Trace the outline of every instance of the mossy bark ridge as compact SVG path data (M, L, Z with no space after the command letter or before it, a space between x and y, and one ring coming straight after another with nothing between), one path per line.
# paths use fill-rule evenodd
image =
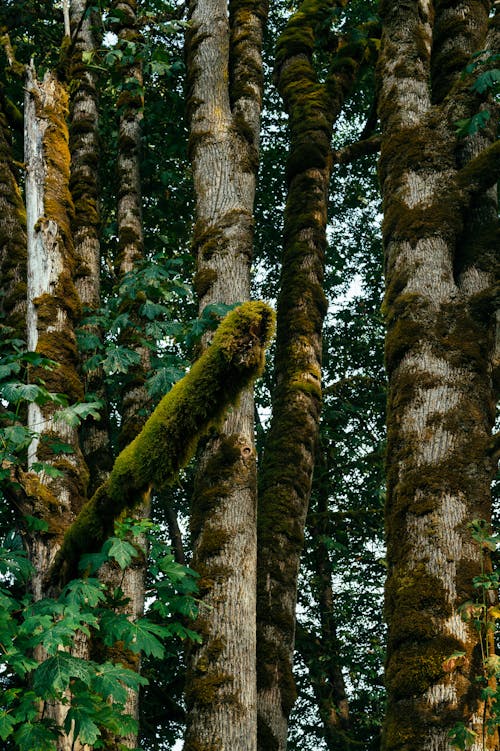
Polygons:
M389 376L386 525L389 573L386 588L386 610L389 628L386 676L388 703L382 747L385 751L451 750L449 731L460 720L479 735L473 749L483 748L483 709L476 677L482 673L477 631L460 617L459 605L475 598L472 579L480 573L480 551L472 542L468 523L475 518L489 518L491 508L490 485L494 467L488 451L494 417L493 361L495 354L495 316L494 293L498 227L493 197L486 189L495 177L492 136L487 130L459 142L454 123L458 118L470 116L480 104L459 75L471 52L485 48L488 25L484 3L437 3L435 9L425 2L398 3L384 0L381 6L383 29L379 76L379 111L383 132L380 167L384 204L383 230L386 260L386 363ZM487 175L476 188L464 176L487 154ZM484 735L485 748L496 748L497 736ZM446 659L456 651L466 655L452 664Z
M253 394L249 388L201 453L192 507L193 568L200 573L201 615L195 626L205 636L203 644L190 650L187 702L188 712L185 751L256 751L255 585L256 567L256 468L253 419ZM189 146L196 200L196 217L192 246L198 262L194 283L201 313L207 305L221 303L229 305L250 299L250 266L253 249L253 206L257 171L262 89L262 36L267 10L267 0L200 0L190 3L190 24L187 35Z
M220 325L208 350L195 363L189 372L160 402L137 437L120 453L107 480L87 503L65 536L56 561L51 570L51 578L62 583L68 581L76 572L79 559L83 553L96 551L112 532L114 522L124 510L133 510L141 494L151 487L160 488L173 482L178 472L190 459L201 436L222 421L229 406L237 401L242 390L262 372L266 347L272 334L274 314L265 303L253 302L244 304L230 313Z
M276 71L279 89L288 112L291 137L290 154L287 167L288 191L284 225L284 247L277 320L277 341L272 421L265 445L259 485L257 606L258 660L258 742L260 751L283 751L286 746L288 716L295 699L295 687L292 673L297 577L312 480L321 406L321 331L327 304L323 290L324 258L326 242L327 200L332 164L331 140L334 123L340 112L345 98L353 86L368 43L368 38L354 45L343 40L330 59L330 68L325 81L321 83L313 63L313 52L317 34L335 3L305 0L289 21L278 42Z
M113 0L112 10L119 19L114 30L124 48L124 55L128 62L120 67L124 86L116 102L119 122L117 167L118 187L117 221L119 250L116 266L120 278L134 269L135 265L144 258L140 164L141 135L144 105L143 74L140 50L142 39L138 24L136 0ZM120 447L126 446L137 434L144 424L149 398L144 383L149 367L149 350L140 344L137 328L139 326L137 301L125 300L124 305L131 319L131 325L123 332L122 343L137 350L142 362L129 370L121 398L122 421L119 438Z

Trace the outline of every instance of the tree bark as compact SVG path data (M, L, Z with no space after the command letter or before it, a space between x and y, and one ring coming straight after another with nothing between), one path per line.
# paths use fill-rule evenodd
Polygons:
M386 589L386 609L389 627L386 679L389 700L382 745L385 751L393 749L451 751L450 731L459 720L477 734L473 749L496 748L497 736L483 735L486 712L475 677L483 675L477 629L462 620L458 609L465 601L476 599L472 579L481 572L481 551L472 542L469 523L476 518L489 519L491 511L490 486L494 468L488 449L494 417L495 398L492 375L495 340L494 270L498 225L493 196L479 189L475 197L469 180L463 180L465 166L475 154L485 154L492 135L487 130L461 141L456 138L455 120L472 115L480 103L459 75L471 52L486 45L487 9L482 3L465 3L460 8L437 4L435 19L425 2L383 3L383 34L379 73L379 110L383 132L380 171L384 202L384 239L386 259L386 360L389 379L387 471L387 535L389 574ZM465 653L460 660L446 660L456 651Z
M305 0L289 21L278 43L276 72L279 89L289 116L291 143L287 168L288 190L284 224L284 248L277 318L277 340L271 425L266 439L259 483L257 610L258 658L258 742L260 751L283 751L286 747L288 716L295 700L295 687L292 671L295 631L295 612L298 570L311 487L321 407L321 372L322 326L327 307L323 286L328 190L332 166L331 141L334 123L340 112L345 98L353 85L368 42L368 35L358 44L341 44L331 57L328 78L322 84L313 64L313 50L326 16L334 4L327 2L318 4Z
M100 156L97 75L84 59L84 54L93 54L96 50L96 40L92 24L93 20L86 12L88 3L84 0L71 0L70 9L72 36L71 54L69 71L71 83L70 117L69 121L71 164L70 189L75 208L72 220L72 229L77 271L75 278L75 284L83 310L94 311L100 306L100 217L98 167ZM112 464L107 414L103 414L99 423L92 418L85 422L80 431L80 441L83 453L89 469L89 491L91 495L103 481ZM106 403L101 370L83 374L85 391ZM97 327L85 325L85 331L101 339L102 334ZM87 360L83 357L82 366Z
M26 333L26 272L27 260L26 217L25 208L13 169L13 159L11 147L11 130L6 114L7 108L3 87L0 85L0 268L2 291L0 313L5 317L4 324L12 328L14 337L25 339Z
M38 81L34 68L30 66L27 73L25 108L26 211L27 221L28 276L27 339L28 350L35 351L55 361L58 366L51 370L34 371L30 374L32 379L42 378L48 391L67 395L71 403L83 399L83 388L77 372L78 358L73 324L80 311L80 303L74 284L75 259L70 226L73 205L69 191L69 171L70 159L67 128L68 102L67 92L54 75L47 72L42 82ZM60 476L52 477L41 471L39 484L31 486L39 491L33 499L32 514L50 518L49 534L34 534L28 539L29 554L35 570L31 582L34 598L39 599L48 595L45 577L60 547L62 536L82 507L86 494L88 471L80 449L77 430L54 419L55 405L51 402L41 406L31 402L28 407L28 426L35 434L27 453L30 468L43 461L59 471ZM44 715L62 726L69 707L65 703L55 702L45 707ZM62 734L57 743L58 751L70 751L81 748L80 744L74 745L72 735ZM72 452L61 458L52 448L52 441L61 441L71 446ZM84 657L87 653L86 639L74 645L73 654ZM39 650L36 657L42 662L46 655Z
M195 626L205 639L202 645L191 649L187 685L188 724L184 751L254 751L256 744L255 607L256 526L256 469L253 418L253 396L249 389L216 435L210 439L201 457L192 507L193 568L201 574L199 583L201 602L200 616ZM192 246L197 256L197 270L194 281L201 311L211 303L231 304L249 299L253 232L253 206L257 168L262 90L262 32L267 10L266 3L255 0L225 3L220 0L203 0L191 3L189 31L187 35L189 141L196 199L196 221Z

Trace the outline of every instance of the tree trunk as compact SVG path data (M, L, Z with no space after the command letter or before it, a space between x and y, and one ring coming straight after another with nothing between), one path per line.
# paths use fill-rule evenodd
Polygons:
M384 3L384 25L379 74L379 109L383 132L380 171L384 202L384 238L386 258L386 360L389 379L387 473L387 535L389 574L386 589L386 608L389 627L387 670L388 707L383 740L384 751L393 749L451 751L450 730L460 721L477 734L473 749L496 748L497 735L483 735L488 712L480 699L477 678L483 676L478 631L460 617L459 606L476 598L472 580L480 573L482 552L472 541L469 525L473 519L489 519L491 511L490 486L494 469L490 449L495 400L492 378L495 332L494 307L494 269L498 223L491 188L498 174L498 146L489 147L493 134L487 130L461 141L457 139L455 121L472 115L480 103L459 76L472 51L486 46L487 10L483 4L465 3L461 10L438 5L435 19L425 3ZM464 652L463 658L447 660L454 652Z
M316 638L307 629L298 627L297 638L297 649L308 668L311 685L315 695L320 718L323 724L325 742L329 751L350 751L351 747L349 707L344 677L340 661L340 644L337 633L334 590L332 583L332 573L331 554L325 541L332 538L332 524L328 507L330 486L328 480L328 471L323 463L324 477L319 477L320 473L316 471L317 491L317 502L314 511L309 511L307 525L311 548L312 577L311 586L314 598L317 603L319 619L319 634Z
M192 508L193 568L201 574L199 585L202 603L196 627L204 637L203 645L191 649L187 687L188 724L184 751L254 751L256 747L255 604L256 530L256 474L252 391L245 392L216 436L209 441L200 460ZM256 179L262 82L261 44L266 8L264 2L233 3L227 4L221 0L204 0L192 4L188 37L188 110L190 122L190 148L196 198L196 220L193 243L198 260L194 282L201 311L211 303L231 304L249 299L253 230L253 205Z
M0 314L6 318L1 322L12 328L14 337L25 339L26 321L26 217L24 205L13 169L13 158L11 148L11 131L6 113L7 109L3 87L0 86L0 269L2 293L0 297Z
M73 280L75 261L70 225L73 206L69 190L69 155L67 126L68 100L66 91L53 74L47 73L41 83L37 80L34 68L30 66L27 77L25 108L26 136L25 140L28 273L27 348L54 360L59 366L49 371L34 370L30 375L33 381L40 377L49 391L66 395L71 403L83 399L83 389L77 371L78 362L74 324L81 307ZM45 577L57 554L63 535L82 507L86 494L88 472L79 445L77 430L54 419L55 405L51 402L41 406L30 402L28 409L28 425L35 435L28 451L29 468L35 468L41 460L59 471L59 476L51 477L42 471L40 475L40 491L36 494L32 513L46 519L49 524L48 534L40 535L34 533L28 542L30 557L35 569L31 584L35 600L47 596ZM68 710L67 704L55 702L44 709L44 715L62 726ZM57 742L58 751L74 751L73 737L63 734ZM51 446L55 440L71 446L72 453L59 457ZM86 657L87 652L86 639L72 649L74 656ZM46 655L38 649L37 659L44 660Z
M71 0L70 7L71 26L73 37L70 65L71 94L70 109L70 140L71 166L70 189L75 208L72 225L77 270L75 284L83 310L94 311L100 306L100 218L98 168L100 156L97 75L83 58L85 53L92 54L96 49L96 42L92 24L93 19L85 13L88 3L84 0ZM80 431L81 448L90 471L89 486L90 495L103 482L112 462L108 425L107 410L103 409L100 422L90 418L85 422ZM85 391L106 403L102 370L88 372L83 376ZM85 325L84 329L89 334L101 338L102 334L97 327Z
M260 751L283 751L286 747L288 716L295 700L295 687L292 671L295 631L295 611L299 563L312 480L321 406L321 331L327 304L323 290L324 257L326 234L328 190L332 165L331 141L334 123L340 112L346 95L353 87L366 44L339 45L326 82L322 84L312 62L315 40L332 5L326 2L319 5L306 0L291 18L278 43L276 71L279 89L289 116L291 140L287 169L288 191L284 225L284 249L277 319L277 340L271 426L266 439L259 481L258 536L259 540L257 633L258 637L258 730Z

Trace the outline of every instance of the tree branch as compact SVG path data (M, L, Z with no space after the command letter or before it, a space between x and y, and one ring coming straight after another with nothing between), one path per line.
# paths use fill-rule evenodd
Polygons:
M352 162L361 157L376 153L380 150L381 138L380 134L375 134L375 135L348 145L332 153L335 162L344 164Z
M81 554L99 550L104 541L112 534L114 522L123 511L133 508L140 497L152 487L161 488L172 482L181 468L185 466L195 451L199 438L223 419L228 406L236 401L241 391L263 371L265 349L271 337L274 323L274 312L262 302L252 302L244 304L229 314L220 325L211 345L186 376L162 399L139 434L119 455L108 478L87 503L66 533L60 550L49 574L49 580L55 584L65 584L76 572Z

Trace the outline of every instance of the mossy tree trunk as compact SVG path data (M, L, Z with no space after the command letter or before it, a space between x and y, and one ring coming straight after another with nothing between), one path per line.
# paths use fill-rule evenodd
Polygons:
M28 274L27 341L28 350L35 351L55 361L58 365L51 370L33 370L29 376L34 383L40 377L49 391L66 395L71 403L83 399L83 388L77 371L78 361L74 325L81 308L74 284L75 258L70 226L73 206L69 190L70 157L66 119L68 115L68 96L65 88L52 73L46 73L42 82L37 79L34 67L29 67L27 74L25 109L25 141ZM35 436L28 450L29 469L35 467L37 462L44 462L59 472L55 478L42 470L39 483L31 484L33 506L28 512L49 522L48 533L31 535L28 540L30 556L35 570L31 582L35 600L48 595L45 577L57 554L64 533L80 511L86 496L88 473L80 448L77 430L53 418L56 407L52 401L42 405L31 403L28 408L28 426ZM54 719L61 727L69 706L57 702L44 708L44 716ZM71 736L61 735L57 745L59 751L73 751L76 747ZM61 457L54 448L54 443L66 443L73 451ZM86 639L72 649L75 656L87 655ZM41 650L36 657L42 660L46 657Z
M256 751L255 596L256 540L256 465L253 418L253 395L246 391L217 434L211 438L201 457L192 506L193 567L200 573L201 612L196 625L204 637L203 645L191 649L187 687L188 723L184 751ZM249 299L253 232L253 207L257 169L262 89L261 35L268 8L261 0L242 1L201 0L190 4L190 25L187 37L189 141L196 199L196 220L192 247L197 257L197 270L194 281L201 311L211 303L231 304Z
M284 222L284 247L277 321L277 341L271 425L266 439L259 483L257 611L258 659L258 730L260 751L283 751L286 747L288 716L295 700L295 688L292 672L295 631L295 612L298 570L313 473L321 407L321 332L327 304L323 290L328 191L332 166L331 141L334 123L340 112L346 95L352 89L369 37L356 44L341 42L328 62L328 76L323 84L313 64L313 51L334 3L305 0L289 21L278 42L276 68L279 89L289 116L291 143L287 168L288 192Z
M117 163L118 197L117 207L118 247L116 270L119 279L134 271L136 264L144 260L144 249L140 165L141 136L144 105L141 35L138 25L136 0L113 0L110 12L118 19L113 27L118 39L118 46L126 62L118 65L121 81L121 90L116 103L118 118L118 150ZM121 311L129 315L129 325L125 327L120 340L121 345L131 348L139 355L140 361L128 370L120 397L121 424L118 440L120 448L127 446L137 435L143 426L150 408L150 400L144 384L150 365L149 351L141 341L138 300L123 299ZM124 573L117 565L110 562L101 569L100 576L111 591L120 589L127 603L123 609L132 620L143 615L146 561L142 553ZM129 651L121 651L114 648L110 656L113 661L124 664L133 669L140 670L140 657ZM130 734L125 737L108 738L106 748L110 751L123 747L136 748L137 734ZM134 516L145 518L150 514L150 494L148 489L139 495L134 510ZM139 714L139 697L137 692L127 689L126 712L138 720ZM146 540L135 540L142 549L146 549Z
M86 0L71 0L70 9L72 40L69 74L71 82L70 119L69 123L71 164L70 189L75 208L72 224L76 263L75 285L84 311L96 311L100 304L100 214L98 168L100 156L98 100L96 71L84 60L84 55L95 53L97 43L93 26L94 18L88 14ZM80 432L81 448L90 471L89 494L93 492L104 480L112 464L107 417L103 408L100 422L90 419L85 422ZM102 380L102 371L98 370L84 373L83 378L86 393L105 402L105 393ZM101 338L102 334L97 327L85 325L85 329L89 334ZM86 364L84 356L81 365Z
M471 79L461 80L461 72L473 52L487 47L488 3L437 4L435 10L423 2L396 3L390 0L382 4L383 33L379 72L379 111L383 131L380 172L384 203L384 238L386 261L386 363L389 376L386 521L389 573L386 589L386 607L389 629L387 668L388 707L382 748L386 751L452 750L449 732L459 721L478 734L473 749L496 748L497 735L483 735L485 716L476 677L483 675L477 630L461 618L459 608L465 601L477 599L471 580L481 572L481 551L472 542L469 522L491 517L490 487L494 466L491 445L495 400L493 364L495 357L495 266L498 262L498 224L495 196L491 189L498 175L498 143L494 143L494 127L459 140L454 122L474 115L484 103L470 90ZM489 36L498 45L497 19ZM464 658L447 660L454 652L464 652Z
M26 322L26 268L27 260L26 217L24 205L13 168L13 157L11 145L12 137L12 128L7 115L9 108L2 85L0 88L0 271L2 294L0 298L0 312L2 316L2 323L13 329L12 336L25 340Z

